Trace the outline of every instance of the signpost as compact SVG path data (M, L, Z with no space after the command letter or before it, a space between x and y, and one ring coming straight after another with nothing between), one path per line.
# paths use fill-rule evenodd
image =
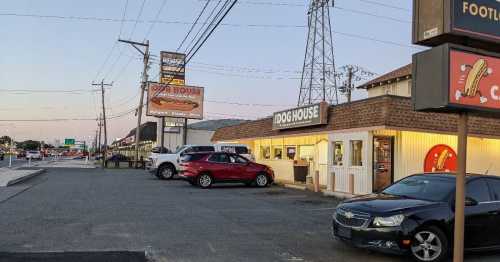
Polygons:
M186 54L171 52L162 51L160 54L161 61L160 68L160 83L174 85L178 85L182 86L185 85L185 66Z
M185 87L185 74L186 58L186 54L174 52L170 52L162 51L160 54L160 83L170 86L174 86ZM184 131L183 138L183 144L186 144L187 130L187 119L190 118L198 119L202 119L203 115L203 100L201 100L201 103L199 103L201 110L201 116L178 116L183 114L182 113L170 111L171 115L160 115L162 124L161 127L161 146L164 147L165 121L165 116L172 116L177 117L182 120L183 125L182 126ZM166 101L161 102L158 98L157 101L153 101L152 107L156 107L154 103L158 104L157 102L166 104ZM169 127L170 132L177 130L181 131L179 129L176 125L174 128ZM157 114L154 112L154 108L152 114Z
M328 120L328 105L325 101L321 103L315 104L296 108L283 111L277 112L273 114L273 130L279 130L302 127L318 125L327 124Z
M66 147L70 147L75 145L75 141L76 142L74 138L66 138L65 141L65 143L64 143Z
M191 119L203 119L203 110L204 90L202 87L169 85L150 82L149 85L148 91L147 116L165 117L173 117Z
M462 262L464 250L465 194L465 184L467 151L468 117L469 112L476 114L490 116L500 116L500 76L499 72L500 66L500 31L498 27L500 19L500 1L487 0L414 0L413 39L414 44L419 44L435 48L413 55L413 74L412 99L415 110L424 111L458 113L458 141L455 210L455 220L453 258L454 262Z
M414 44L419 44L429 46L436 46L446 42L468 45L488 50L500 52L500 46L492 44L500 42L500 30L498 30L498 24L500 20L500 1L491 0L414 0L414 11L413 40Z

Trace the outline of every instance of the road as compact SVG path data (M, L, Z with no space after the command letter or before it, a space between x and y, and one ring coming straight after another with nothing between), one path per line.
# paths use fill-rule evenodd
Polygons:
M9 188L9 192L0 190L0 231L3 239L0 248L0 262L4 252L91 251L147 251L158 261L366 261L374 262L408 261L408 258L383 255L353 248L332 239L330 231L331 210L339 203L334 199L303 191L274 187L263 189L240 186L220 186L207 190L192 187L183 181L160 181L143 171L128 170L74 169L51 169L47 173L20 185ZM477 257L468 257L468 261L499 261L500 256L484 255Z
M17 159L14 157L13 156L12 162L12 166L14 167L23 166L21 165L26 165L27 161L28 160L22 159ZM8 167L9 165L9 157L7 156L5 156L3 161L0 161L0 168L4 167Z

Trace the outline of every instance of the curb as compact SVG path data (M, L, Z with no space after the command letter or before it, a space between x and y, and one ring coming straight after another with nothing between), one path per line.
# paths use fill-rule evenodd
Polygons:
M35 171L25 176L9 181L5 186L6 187L19 183L34 177L45 172L47 170L43 169L38 169L40 170L33 170Z

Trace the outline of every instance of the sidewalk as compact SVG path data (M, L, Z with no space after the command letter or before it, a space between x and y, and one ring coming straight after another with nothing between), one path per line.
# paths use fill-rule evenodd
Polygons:
M8 169L10 168L0 168L0 187L5 187L21 182L39 174L43 173L45 170L42 169L30 170Z
M63 159L58 159L60 160L52 160L45 163L41 163L37 165L37 167L46 168L72 168L89 169L96 168L95 162L90 160L86 162L84 161L86 160Z

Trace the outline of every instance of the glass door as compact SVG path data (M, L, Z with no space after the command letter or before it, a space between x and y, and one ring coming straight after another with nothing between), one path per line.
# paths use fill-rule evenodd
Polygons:
M373 142L373 191L377 192L393 183L393 157L394 137L374 137Z

